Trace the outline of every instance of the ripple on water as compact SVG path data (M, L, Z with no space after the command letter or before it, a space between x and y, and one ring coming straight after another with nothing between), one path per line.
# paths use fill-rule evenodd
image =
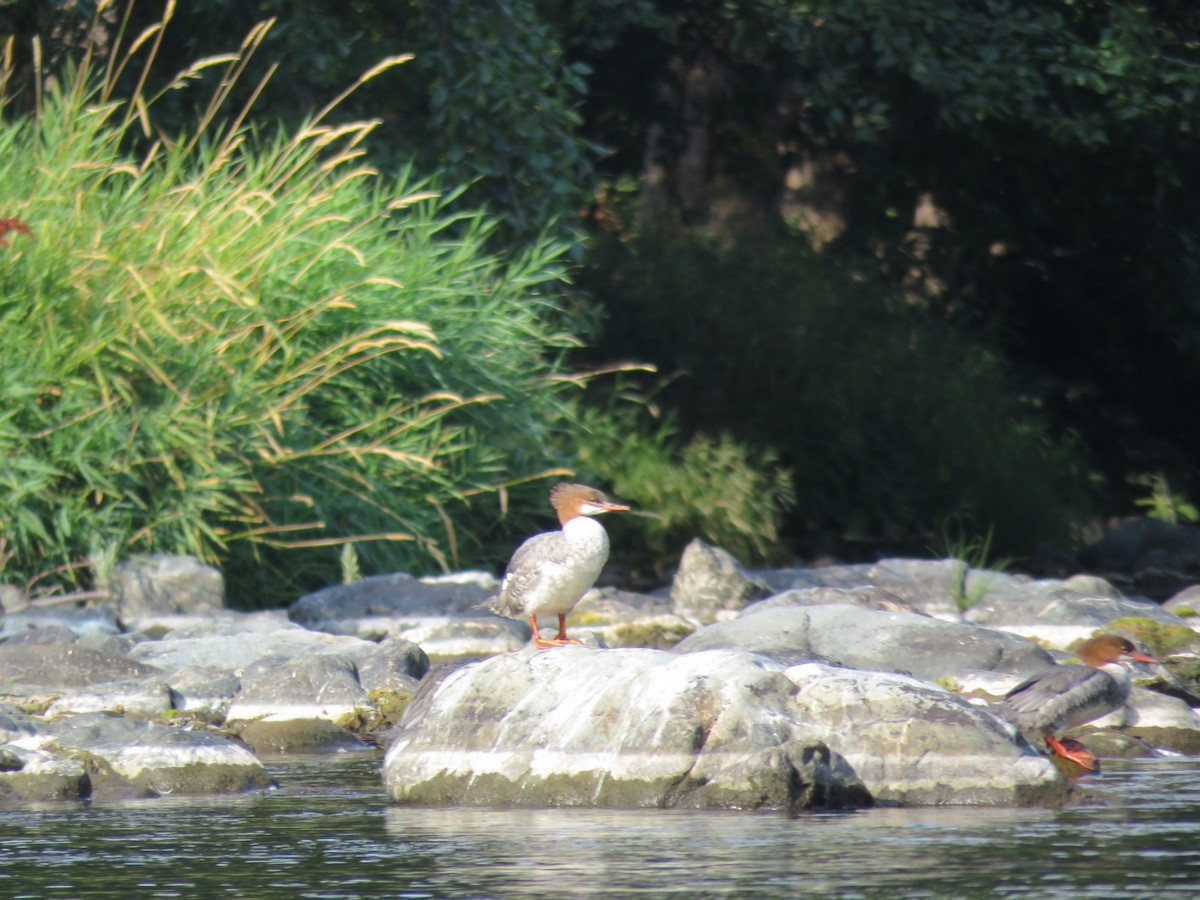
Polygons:
M667 811L429 809L392 806L384 798L375 756L332 763L325 760L282 761L273 766L282 789L243 796L43 806L0 812L0 896L23 898L140 898L144 897L317 898L559 897L796 896L870 900L937 897L1134 898L1195 895L1200 879L1200 759L1111 762L1093 787L1109 804L1058 811L962 808L892 809L801 815Z

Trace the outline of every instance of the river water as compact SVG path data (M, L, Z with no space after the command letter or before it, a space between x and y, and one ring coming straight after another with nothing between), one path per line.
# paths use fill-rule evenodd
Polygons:
M289 898L725 897L948 898L1200 898L1200 759L1106 761L1104 774L1087 782L1102 804L1062 810L940 808L803 814L655 811L430 809L397 807L386 802L379 775L380 757L373 753L334 759L289 759L271 765L280 788L254 795L49 805L0 810L0 898L122 898Z

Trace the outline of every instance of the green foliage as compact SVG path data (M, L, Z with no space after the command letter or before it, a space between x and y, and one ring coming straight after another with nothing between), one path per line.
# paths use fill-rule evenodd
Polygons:
M171 9L160 53L177 65L229 51L231 35L244 34L260 21L275 20L241 84L233 88L234 103L245 103L270 65L279 69L255 102L252 121L298 129L311 111L325 105L374 61L395 53L412 53L414 63L365 85L335 111L330 121L379 119L369 150L373 165L388 172L414 165L420 173L442 175L448 184L471 185L466 201L473 208L487 206L495 218L494 243L536 242L553 222L558 240L577 241L568 225L584 199L593 151L577 132L587 66L565 60L556 34L542 19L532 0L308 0L190 0ZM0 23L21 30L36 28L47 47L87 29L93 13L88 4L62 4L55 14ZM197 106L188 96L175 94L161 99L157 119L172 129L185 127L196 118ZM157 23L166 3L130 4L130 27L134 33ZM110 14L99 19L94 30L112 41L119 18ZM128 70L122 84L131 90L140 72ZM154 89L164 81L152 73L148 82Z
M353 539L371 571L452 566L480 558L497 516L485 503L459 519L465 502L534 475L544 466L544 447L562 420L558 355L576 342L552 298L563 247L541 241L503 260L484 249L494 223L481 217L446 213L447 196L435 196L409 174L385 181L359 159L370 123L329 127L318 121L268 140L215 117L135 158L123 149L151 111L153 96L106 100L88 68L66 73L33 117L7 117L0 126L0 196L37 239L8 241L0 273L0 507L8 573L31 574L82 560L92 548L187 552L224 563L234 600L263 606L338 578L336 554L303 550ZM235 58L224 69L227 84L241 67ZM174 82L181 89L202 65Z
M956 604L961 611L977 605L991 589L995 576L1005 571L1013 563L1009 557L995 557L993 553L994 527L990 526L982 533L977 532L971 523L959 521L962 517L955 515L944 523L940 541L931 549L935 556L959 560L966 565L962 579L953 589Z
M582 121L576 108L585 94L586 65L566 62L556 35L540 17L533 0L438 0L420 4L431 44L427 53L418 53L416 65L428 91L427 145L438 165L459 181L481 180L495 209L516 234L537 234L553 221L572 218L582 202L590 163L583 143L575 134Z
M983 346L928 325L876 283L818 257L801 241L789 240L723 248L705 240L644 238L598 245L582 281L611 313L599 351L645 359L675 378L659 400L678 409L684 434L729 432L758 445L778 447L781 463L792 470L798 500L788 531L809 550L905 549L915 536L925 547L948 520L994 536L994 550L1007 553L1032 550L1038 540L1065 540L1083 501L1081 482L1066 444L1048 437L1033 406L1012 391L996 358ZM840 547L822 547L818 534L826 528L841 536Z
M1136 0L906 0L712 0L603 4L604 15L588 17L574 4L542 0L575 58L591 66L585 134L613 149L599 164L607 196L632 184L646 187L627 222L659 222L744 238L748 228L809 227L833 253L863 261L924 306L925 315L972 336L984 333L1005 364L1036 374L1040 413L1057 431L1078 434L1104 487L1107 511L1123 514L1134 499L1126 481L1131 469L1170 468L1185 495L1200 491L1200 466L1191 450L1200 440L1200 422L1187 404L1200 388L1200 307L1194 287L1200 277L1200 232L1194 210L1200 147L1200 20L1192 3L1145 4ZM626 212L606 206L600 213L606 226Z
M1191 523L1200 521L1200 510L1182 496L1172 491L1166 477L1160 474L1146 474L1133 478L1134 483L1149 488L1150 492L1148 496L1135 499L1135 504L1147 510L1147 516L1172 524Z
M661 575L677 561L686 543L698 536L751 563L778 558L782 551L779 530L784 512L794 504L790 474L779 467L775 454L768 450L754 450L726 434L714 436L699 434L684 440L671 417L657 418L653 405L629 390L611 390L603 400L592 399L578 412L582 427L575 450L581 470L595 476L598 482L611 485L615 495L635 503L635 514L612 531L614 554L626 565L649 568Z
M341 571L341 584L352 584L362 580L362 575L357 552L353 543L345 543L342 548L339 559Z

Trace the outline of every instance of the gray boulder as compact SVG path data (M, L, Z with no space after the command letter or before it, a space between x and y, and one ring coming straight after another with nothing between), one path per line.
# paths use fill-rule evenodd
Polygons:
M331 586L299 599L287 610L291 621L311 629L332 634L354 635L374 641L397 636L421 645L429 655L444 658L494 654L518 650L527 643L531 633L527 623L517 622L475 608L496 590L497 580L487 573L464 573L418 579L403 573L372 577L350 584Z
M293 719L284 721L262 720L242 724L238 731L238 737L257 754L328 754L372 750L370 746L344 727L322 719Z
M231 705L241 689L240 679L229 670L214 666L187 666L172 672L167 681L170 692L172 708L178 711L189 713L206 721L217 723L223 722Z
M83 764L78 760L23 746L0 744L0 804L84 799L92 794L91 780Z
M172 708L172 693L166 682L160 677L126 680L93 685L87 688L72 691L51 703L44 714L48 719L65 715L98 712L109 712L142 717L156 717L168 714Z
M344 656L321 654L283 661L276 665L262 665L246 672L242 678L241 690L228 710L226 721L231 724L258 720L277 721L319 719L355 728L370 711L371 701L359 682L357 668L352 660Z
M568 620L568 632L577 638L580 630L590 631L606 647L642 647L667 650L695 630L695 625L675 613L669 604L658 597L606 587L589 591L573 610Z
M671 609L682 618L702 624L730 617L749 603L769 596L771 591L764 583L749 573L736 558L723 549L709 545L698 539L693 539L684 550L670 589Z
M225 724L257 752L332 752L369 749L352 731L375 723L383 717L372 698L359 683L357 669L353 661L345 657L323 654L286 660L261 660L245 672L242 681L242 689L228 709Z
M388 636L407 640L420 645L430 656L441 660L493 655L516 651L529 643L532 633L527 622L509 619L481 610L475 610L447 616L396 617L385 622L361 622L348 632L370 636Z
M845 590L877 589L928 615L952 621L961 620L960 608L967 594L967 580L972 571L960 560L928 560L895 558L871 564L832 565L809 568L780 569L757 572L756 577L768 585L772 593L819 588L837 588Z
M1184 701L1155 691L1134 687L1125 709L1120 711L1121 717L1115 724L1119 724L1124 732L1143 741L1153 747L1190 755L1200 755L1200 715ZM1092 727L1103 727L1113 721L1106 719L1092 724Z
M79 636L75 632L63 625L53 624L34 627L22 632L14 634L4 641L5 645L10 646L22 644L51 644L58 643L67 644L76 642Z
M134 643L150 640L181 639L196 637L238 636L251 633L273 633L294 627L289 623L286 612L282 610L268 610L253 612L246 612L225 609L201 613L152 614L125 621L130 636Z
M495 805L798 809L813 806L864 805L870 797L840 759L830 754L809 726L788 714L794 687L776 663L740 654L722 653L681 657L655 650L629 649L597 651L571 646L549 652L522 651L463 666L424 688L410 708L384 761L384 780L390 796L399 802Z
M572 647L545 653L522 652L462 667L426 684L412 704L384 761L384 782L393 800L412 803L760 808L788 809L878 801L893 804L1060 804L1072 794L1069 785L1006 724L945 690L909 678L813 665L790 667L754 654L721 650L683 654L634 649L598 651Z
M759 570L754 573L755 578L764 583L772 594L795 590L804 590L816 588L838 588L848 590L872 586L870 576L871 564L836 564L810 567L794 567Z
M961 607L967 600L967 578L971 571L967 564L958 559L925 560L913 559L886 559L875 564L867 571L871 584L895 595L928 615L954 622L961 621Z
M926 615L916 607L888 591L874 586L863 586L854 588L816 587L785 590L768 598L749 605L742 611L741 616L773 608L833 605L849 605L883 611L912 613Z
M1195 623L1200 617L1200 584L1193 584L1179 591L1163 603L1163 609L1179 616L1190 623Z
M1146 619L1159 625L1188 625L1184 620L1146 598L1125 596L1105 580L1094 576L1077 576L1064 580L1041 580L1024 583L1008 582L996 585L964 613L969 622L1038 639L1053 646L1065 647L1100 630L1108 630L1114 621L1125 618Z
M0 644L0 684L6 694L13 695L45 693L88 687L94 685L161 674L161 670L126 657L82 647L77 643L27 644L6 644Z
M0 640L5 640L22 635L27 632L47 628L65 628L77 636L92 634L116 635L121 629L114 611L109 605L82 607L61 607L28 608L17 612L11 612L0 618Z
M19 738L26 737L36 734L37 730L36 720L18 708L8 704L0 703L0 744L4 744Z
M786 675L799 687L793 702L806 719L822 723L825 743L848 762L880 805L1054 805L1068 801L1072 792L1047 759L1024 742L1006 722L938 686L904 676L807 663L789 668Z
M176 637L173 631L160 640L139 642L130 652L131 658L166 671L174 671L187 667L218 667L235 673L268 656L292 658L332 654L358 659L376 650L376 643L349 636L324 634L286 623L263 627L259 623L249 630L239 630L235 623L225 621L222 627L215 627L207 633L192 630L177 632L188 636Z
M1015 635L915 614L886 612L841 605L752 610L735 620L712 624L679 643L674 652L687 653L713 649L734 649L762 654L787 664L821 661L864 670L905 674L944 684L951 682L963 692L979 690L993 696L1001 695L1034 672L1054 663L1049 653Z
M404 573L369 577L353 583L330 586L298 599L288 610L290 620L309 628L337 633L351 621L376 618L384 619L433 616L440 617L453 613L469 613L494 590L495 580L491 578L491 588L474 577L451 581L441 579L421 580ZM381 633L374 636L381 638L387 636Z
M0 614L7 612L14 612L26 608L28 604L28 600L22 588L10 584L0 583Z
M110 578L108 588L121 618L127 620L151 614L199 612L224 608L224 584L221 572L192 556L159 554L139 557L121 561L115 566Z
M264 766L252 753L228 738L208 731L168 727L138 720L95 713L65 718L46 727L56 744L74 749L78 758L94 757L131 785L160 794L200 794L234 792L266 787L272 782Z
M369 691L386 690L401 684L407 686L410 682L421 679L430 670L430 661L423 649L415 643L400 638L390 638L377 645L375 649L357 663L358 679L363 688Z

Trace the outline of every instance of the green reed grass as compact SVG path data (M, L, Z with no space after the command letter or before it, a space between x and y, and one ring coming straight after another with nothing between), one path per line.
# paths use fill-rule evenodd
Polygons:
M0 254L0 522L7 581L55 569L78 574L91 546L113 546L122 554L147 551L189 552L224 564L235 602L264 606L338 577L338 544L357 540L365 572L462 565L487 537L488 515L458 516L463 503L534 475L547 464L540 448L562 417L560 354L576 340L553 299L562 248L544 242L503 260L486 252L487 219L446 212L447 200L407 173L387 180L364 162L363 145L374 123L329 124L333 104L297 133L264 138L245 127L246 112L222 106L267 26L259 26L236 54L202 61L174 80L169 90L188 89L204 75L218 75L212 101L186 134L157 133L151 96L116 97L117 75L151 66L159 31L134 36L101 72L89 55L53 80L33 115L0 117L0 215L28 223L35 239L11 232ZM401 59L387 60L363 78L377 77Z

